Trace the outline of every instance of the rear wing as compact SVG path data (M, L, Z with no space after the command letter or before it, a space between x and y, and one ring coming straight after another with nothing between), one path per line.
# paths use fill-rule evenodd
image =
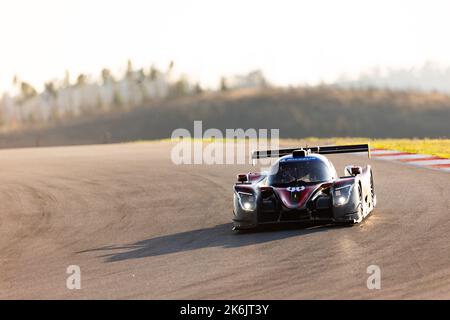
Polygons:
M281 149L277 150L255 151L252 154L252 159L256 159L276 157L281 157L286 155L293 154L296 152L323 154L331 154L348 153L367 152L370 159L370 149L368 144L359 144L357 145L331 146L322 146L299 148Z

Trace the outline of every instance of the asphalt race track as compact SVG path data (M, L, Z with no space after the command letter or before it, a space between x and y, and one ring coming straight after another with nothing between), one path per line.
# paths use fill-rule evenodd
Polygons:
M194 299L254 299L342 298L347 299L378 298L450 298L450 173L442 172L356 156L338 155L330 157L340 173L346 164L371 164L374 169L378 206L372 215L362 224L352 227L309 226L271 227L256 232L235 234L231 229L232 203L232 185L237 173L251 171L251 166L204 165L200 166L174 165L170 160L170 142L157 142L91 146L0 150L0 298L63 299L95 298ZM67 270L68 265L80 265L82 289L73 291L66 288ZM378 265L381 269L381 290L369 290L366 285L368 265Z

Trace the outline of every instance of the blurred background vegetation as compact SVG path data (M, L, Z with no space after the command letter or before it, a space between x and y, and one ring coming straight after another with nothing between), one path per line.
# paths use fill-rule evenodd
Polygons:
M359 84L355 86L345 83L312 86L278 87L271 85L259 69L245 74L219 78L216 90L202 88L199 83L191 81L187 75L174 76L174 61L163 69L152 65L146 68L134 68L131 59L126 64L126 70L122 76L114 77L109 69L102 70L96 82L90 75L80 74L72 78L67 71L64 79L47 82L43 91L39 92L23 79L14 78L15 94L5 93L0 100L0 147L13 147L105 143L167 138L175 128L192 128L194 120L202 120L204 128L217 128L223 130L227 128L280 128L280 138L330 137L411 138L445 138L450 136L450 96L444 92L406 89L392 89Z

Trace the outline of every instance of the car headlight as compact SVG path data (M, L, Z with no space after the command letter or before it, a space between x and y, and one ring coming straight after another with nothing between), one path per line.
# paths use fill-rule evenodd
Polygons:
M353 185L346 185L335 189L335 204L338 206L344 205L348 203Z
M242 209L246 211L254 211L256 208L256 199L254 195L250 193L241 192L237 192L238 200L239 198L239 203Z

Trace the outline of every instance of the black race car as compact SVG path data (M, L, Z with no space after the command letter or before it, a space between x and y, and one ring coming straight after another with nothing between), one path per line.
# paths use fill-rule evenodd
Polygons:
M280 157L267 173L238 174L237 178L238 182L234 186L234 210L233 225L235 230L253 228L263 224L306 221L329 222L348 224L360 223L376 207L376 198L372 168L368 165L364 167L350 165L345 167L345 176L339 177L333 165L323 154L362 152L370 152L368 144L361 145L331 146L261 151L255 151L252 155L253 159L272 157Z

